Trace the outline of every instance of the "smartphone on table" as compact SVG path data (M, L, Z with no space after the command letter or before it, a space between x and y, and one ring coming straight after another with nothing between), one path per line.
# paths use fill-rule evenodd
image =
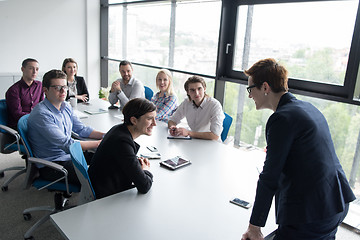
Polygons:
M235 198L229 201L234 204L242 207L248 209L252 206L252 204L246 201L242 200L238 198Z

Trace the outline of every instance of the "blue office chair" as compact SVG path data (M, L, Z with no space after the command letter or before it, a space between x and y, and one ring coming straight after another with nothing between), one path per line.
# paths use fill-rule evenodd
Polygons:
M27 137L28 129L27 122L29 115L24 115L26 116L21 117L18 123L18 128L27 156L27 160L28 164L27 167L25 185L25 189L29 189L31 185L39 190L46 189L50 191L56 191L54 198L55 207L48 206L34 207L23 210L23 216L25 220L31 220L31 212L36 211L48 211L48 213L35 223L24 235L24 239L27 240L33 239L32 234L36 229L38 227L49 219L51 214L58 212L64 209L65 205L70 197L72 192L80 192L80 186L73 185L68 183L67 176L67 170L62 166L53 162L34 157ZM38 169L36 164L40 164L54 169L63 173L64 176L54 181L50 181L43 179L39 176Z
M231 116L224 112L225 116L224 120L223 121L223 130L221 134L221 140L224 142L227 138L228 133L232 123L233 119Z
M77 141L70 145L70 153L72 160L73 165L77 176L81 184L81 190L78 199L78 203L79 205L92 201L96 199L96 196L89 177L88 172L88 166L82 150L80 142Z
M149 100L150 102L153 95L153 93L152 89L146 86L144 86L145 90L145 98Z
M0 152L6 154L12 153L16 151L20 154L24 154L24 147L20 143L20 136L17 131L7 126L8 121L7 120L7 107L5 99L1 99L0 102ZM4 171L11 171L15 170L18 171L3 183L1 188L3 192L7 191L9 183L13 181L17 177L26 172L26 166L16 166L7 168L0 170L0 178L4 177Z

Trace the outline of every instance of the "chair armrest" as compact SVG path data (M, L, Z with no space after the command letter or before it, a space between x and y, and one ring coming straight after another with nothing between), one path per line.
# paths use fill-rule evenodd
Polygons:
M32 169L37 168L32 164L41 164L47 167L51 168L63 173L65 175L64 176L54 181L39 189L40 190L46 188L51 185L56 183L64 179L67 192L68 195L70 195L69 189L68 178L67 179L68 172L62 165L58 164L57 163L42 159L33 157L29 157L28 160L28 168L29 176L27 176L27 181L26 179L25 189L29 187L29 183L32 182L33 178L31 175L33 175L32 170Z
M88 141L95 140L90 138L85 138L80 136L76 133L72 131L71 136L72 134L72 138L77 140L84 141Z
M19 136L18 132L15 130L7 126L3 125L0 124L0 129L1 129L7 132L7 133L11 133L10 134L15 136Z
M61 171L65 173L65 175L67 175L67 171L62 165L58 164L57 163L42 159L33 157L28 158L28 161L34 163L41 164L47 167L49 167L56 170Z
M78 134L72 131L71 133L71 137L74 139L79 139L80 137Z
M0 133L6 136L6 134L9 138L11 136L15 138L15 141L11 140L12 141L13 141L12 143L8 143L8 146L4 147L2 142L1 144L1 148L4 148L2 151L7 149L11 147L11 146L15 144L17 145L17 149L20 154L22 154L20 147L20 140L21 138L19 133L15 130L5 125L0 124L0 129L3 131ZM8 139L10 140L10 138Z

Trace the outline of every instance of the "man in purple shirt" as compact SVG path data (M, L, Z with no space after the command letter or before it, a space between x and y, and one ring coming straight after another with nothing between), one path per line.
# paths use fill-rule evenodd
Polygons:
M39 69L39 65L38 61L34 59L28 58L23 61L22 64L21 70L23 74L22 78L17 82L12 85L6 92L6 98L8 117L8 126L14 129L17 129L17 124L19 119L24 115L29 114L34 107L40 102L44 99L44 94L42 88L42 82L35 80L38 74Z

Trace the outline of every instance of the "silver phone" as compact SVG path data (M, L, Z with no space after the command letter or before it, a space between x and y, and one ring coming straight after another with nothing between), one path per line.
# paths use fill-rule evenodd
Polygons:
M236 205L243 207L247 209L251 207L252 206L251 203L248 202L240 199L239 198L235 198L231 200L230 201L230 202Z

